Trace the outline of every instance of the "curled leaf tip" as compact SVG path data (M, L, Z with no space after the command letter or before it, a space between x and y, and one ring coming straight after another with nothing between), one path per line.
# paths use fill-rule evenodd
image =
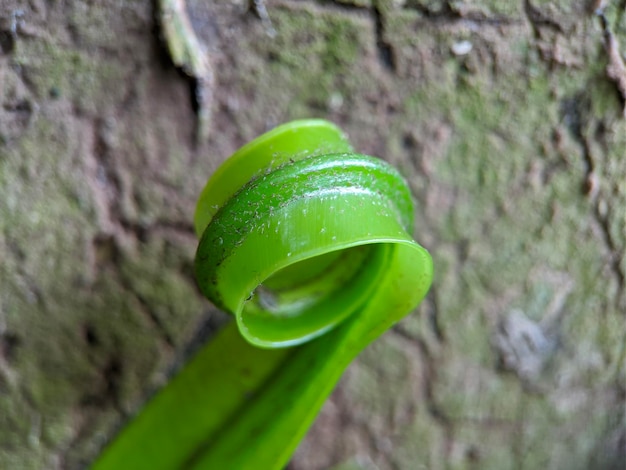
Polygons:
M285 124L258 138L233 155L211 178L201 196L196 214L196 229L202 233L195 264L196 277L203 293L219 307L234 314L242 336L253 345L268 348L292 346L306 342L325 333L352 315L360 312L376 293L386 278L398 278L393 262L395 251L413 252L420 262L415 266L412 300L405 313L417 304L428 288L431 265L427 252L412 240L413 206L409 188L398 172L383 160L354 152L344 134L332 124L322 120L304 120Z
M241 148L211 176L198 201L194 222L200 240L195 260L195 272L201 291L219 307L235 315L235 321L219 332L145 408L133 419L94 464L94 470L186 469L279 470L284 467L344 370L362 349L418 305L432 282L432 262L429 253L412 239L413 205L408 185L394 168L378 158L355 153L345 135L334 125L324 120L302 120L280 126Z

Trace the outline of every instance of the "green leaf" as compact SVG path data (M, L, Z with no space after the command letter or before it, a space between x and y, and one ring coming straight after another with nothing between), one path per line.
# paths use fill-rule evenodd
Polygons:
M196 231L202 234L194 265L200 288L212 302L235 316L235 320L211 342L134 418L96 463L94 469L280 469L285 465L349 362L367 345L414 308L426 294L432 279L432 262L429 254L408 235L413 222L413 205L408 187L397 171L380 159L353 153L343 133L327 121L309 120L285 124L242 148L213 175L199 199L195 220Z

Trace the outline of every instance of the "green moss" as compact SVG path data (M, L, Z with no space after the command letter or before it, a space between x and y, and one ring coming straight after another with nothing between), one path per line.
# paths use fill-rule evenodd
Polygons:
M420 368L419 358L408 353L401 343L392 335L388 335L370 346L363 354L360 367L354 368L344 386L355 400L355 404L367 418L369 425L375 427L380 427L385 424L380 421L386 416L392 416L395 409L402 409L402 405L410 401L411 390L417 377L416 371ZM388 393L388 383L395 383L394 392L395 399L393 402L383 399Z
M271 39L244 23L236 46L221 43L228 66L219 68L214 141L197 166L190 162L185 133L171 123L188 109L171 114L159 107L172 104L155 95L154 77L166 81L187 101L186 86L175 74L155 65L151 32L139 37L136 31L149 30L150 15L75 4L61 22L51 14L50 35L70 22L81 44L69 47L57 39L20 38L11 60L20 67L40 110L18 141L1 143L0 172L0 319L20 341L0 374L0 468L51 468L50 457L70 447L67 462L79 461L83 452L93 453L119 418L114 409L132 410L171 357L163 352L164 334L179 346L204 307L187 275L194 240L148 231L156 220L184 220L206 175L226 153L267 127L295 117L324 116L344 124L358 148L400 164L420 199L418 240L428 244L435 258L434 306L427 302L402 325L425 342L429 357L391 334L369 349L343 381L350 414L393 443L390 458L398 468L574 468L602 443L606 433L623 424L621 402L610 404L615 388L626 382L624 321L617 280L603 230L607 229L617 256L626 248L625 125L616 86L606 76L606 59L598 20L582 15L571 2L532 2L552 19L563 22L572 38L549 31L535 36L524 15L522 1L463 2L463 6L489 19L511 17L514 22L499 24L429 18L410 7L418 2L376 1L383 18L385 40L393 50L397 68L389 71L379 62L372 14L364 9L340 9L321 1L270 6L270 15L279 35ZM129 166L122 168L124 215L147 231L145 242L113 247L123 259L93 262L93 238L101 228L92 188L84 177L91 127L83 122L120 109L119 151ZM552 274L567 277L574 284L558 323L559 345L542 374L531 384L522 384L513 371L502 376L491 341L498 322L515 307L540 323L560 287L549 279ZM588 146L597 178L597 199L580 191L586 175L583 143ZM605 10L624 50L626 18L612 2ZM555 43L581 61L581 66L568 66L548 59ZM76 416L89 418L97 429L75 439ZM474 49L466 56L456 57L449 48L458 40L470 40ZM123 366L108 386L101 371L116 368L116 361ZM144 184L145 166L158 173L158 184ZM423 1L418 4L435 12L443 3ZM443 338L437 337L427 313L435 316ZM137 104L124 101L132 85ZM344 0L350 4L372 6L369 0ZM426 171L419 166L424 157L430 165ZM411 148L406 135L416 136ZM47 101L53 89L56 101Z
M445 461L445 456L447 452L446 445L446 432L439 422L422 407L418 407L415 412L410 424L403 430L393 451L392 460L395 465L399 468L432 469L438 468L441 462Z
M194 319L202 307L196 295L195 286L175 270L167 269L168 261L176 264L180 263L180 253L176 247L169 261L167 255L168 247L162 245L157 241L150 240L142 249L142 257L135 262L131 260L121 266L121 271L124 281L138 297L141 303L137 308L145 310L156 319L157 334L173 339L182 338L189 330L190 326L188 322Z
M0 449L0 468L50 468L50 449L68 449L76 439L77 416L92 412L99 407L108 408L110 421L113 409L133 410L145 392L146 385L156 383L151 373L166 360L161 352L162 334L142 311L135 294L122 283L115 271L107 269L106 260L95 260L93 239L99 231L93 183L89 178L89 136L83 133L92 129L69 119L60 119L46 107L37 117L20 140L2 150L0 161L0 186L4 189L0 202L0 284L3 290L0 305L0 337L3 366L0 374ZM198 297L189 281L182 278L177 267L159 286L162 290L160 300L172 292L168 300L189 306L181 312L198 316L200 310ZM162 248L162 252L152 252L158 262L151 266L151 276L156 277L165 264L180 264L182 253ZM36 88L43 90L60 77L47 77L43 67ZM179 321L172 335L185 334L192 325ZM9 355L5 356L5 332L15 339ZM64 87L92 82L88 77L83 81L66 81ZM103 419L96 413L90 419L93 424ZM48 57L31 63L47 65ZM83 71L88 74L99 73L97 69Z
M367 31L360 22L355 22L351 16L332 12L316 14L303 9L299 11L277 9L272 18L280 33L276 39L265 48L270 60L270 69L264 73L269 75L272 88L280 87L281 83L290 84L283 88L298 97L294 102L289 113L292 117L303 116L311 113L318 114L330 108L333 95L343 97L348 100L360 88L364 78L358 68L365 52L364 48L367 40ZM267 91L270 95L276 92Z
M126 87L119 85L124 84L126 74L120 63L115 60L100 60L89 52L76 49L68 49L64 46L49 41L20 41L18 46L14 60L19 65L24 68L35 89L37 96L41 98L49 96L50 90L56 90L63 96L68 97L82 110L96 114L107 108L108 103L121 97L125 93Z
M372 0L335 0L336 3L338 3L346 5L351 5L366 8L371 7L372 3ZM329 4L330 3L334 0L330 0Z

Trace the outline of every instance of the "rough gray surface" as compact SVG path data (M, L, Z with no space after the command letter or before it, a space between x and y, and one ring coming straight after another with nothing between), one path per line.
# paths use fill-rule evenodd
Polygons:
M267 1L274 34L238 0L213 6L189 1L194 23L207 43L215 78L208 142L197 145L189 79L174 69L158 37L152 6L143 1L57 2L0 0L0 469L79 468L167 376L189 349L199 329L209 330L220 317L198 293L190 270L196 243L191 224L194 201L211 171L237 147L274 125L298 117L323 116L343 126L359 150L388 159L406 175L418 200L416 238L432 251L437 271L433 290L418 311L369 348L348 371L289 467L295 470L330 468L353 469L536 469L617 469L626 459L626 302L624 290L626 234L626 126L624 118L626 28L625 1L605 2L606 26L581 2L455 2L411 0Z

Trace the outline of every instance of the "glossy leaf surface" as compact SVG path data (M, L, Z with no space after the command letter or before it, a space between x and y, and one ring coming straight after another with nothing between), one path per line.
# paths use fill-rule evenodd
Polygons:
M419 304L430 286L433 266L428 252L412 240L413 207L409 189L397 171L380 159L352 153L350 145L341 131L327 121L309 120L285 124L242 148L213 175L201 196L194 221L201 238L194 267L201 291L220 308L233 313L236 320L207 345L164 390L159 393L103 454L94 469L163 469L186 468L209 469L282 469L346 367L362 349Z

